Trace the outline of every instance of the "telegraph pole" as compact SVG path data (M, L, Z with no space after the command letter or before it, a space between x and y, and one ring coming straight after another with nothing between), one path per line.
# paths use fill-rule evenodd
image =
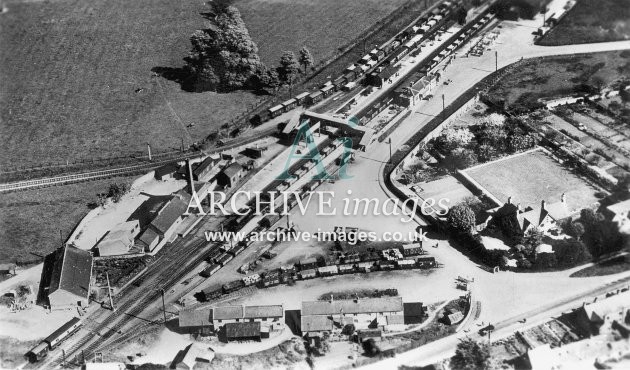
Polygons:
M389 148L389 159L388 163L391 163L392 159L392 143L391 136L388 140Z
M163 311L164 325L166 324L167 318L166 320L165 303L164 294L164 290L162 287L161 291L162 303L163 307Z
M445 120L445 96L446 95L442 94L442 119Z
M152 161L152 157L150 144L147 141L148 157L149 161Z
M116 309L114 305L113 300L111 293L111 289L110 282L107 271L106 273L106 278L107 282L108 294L111 308L115 313Z

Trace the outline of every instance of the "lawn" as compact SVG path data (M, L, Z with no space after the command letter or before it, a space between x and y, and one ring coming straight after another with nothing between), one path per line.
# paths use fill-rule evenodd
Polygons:
M573 7L561 22L539 41L540 45L550 46L613 41L630 39L630 5L627 0L577 0L577 4Z
M562 193L566 193L569 209L576 210L591 206L597 199L594 195L597 190L584 181L573 174L549 157L542 151L534 151L485 164L469 170L464 171L499 200L505 203L511 195L515 204L520 203L524 209L528 206L535 207L539 205L542 200L552 203L560 201Z
M604 261L578 271L572 274L571 277L585 277L602 276L615 274L627 271L630 269L630 259L626 256L622 256Z
M76 225L89 211L88 203L93 202L97 193L107 191L110 183L123 181L119 179L107 179L92 182L55 187L5 194L0 197L0 251L0 263L17 261L26 262L36 262L41 260L30 252L42 255L50 252L61 245L60 236L60 229L65 239L70 234Z
M567 96L576 93L608 86L630 75L630 54L626 51L614 51L588 54L557 56L528 59L517 63L516 67L512 69L513 73L508 74L496 83L490 90L487 96L492 101L505 104L514 110L527 109L537 106L537 99Z

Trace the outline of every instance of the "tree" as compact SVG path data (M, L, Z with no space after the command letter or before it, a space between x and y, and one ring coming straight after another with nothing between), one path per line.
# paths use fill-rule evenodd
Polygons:
M369 339L363 341L362 344L363 349L366 356L371 357L378 355L380 353L380 349L373 338L369 338Z
M453 207L449 212L447 218L448 225L453 229L461 233L471 234L473 229L476 224L476 218L474 213L471 207L464 203L460 203Z
M572 267L592 260L592 257L584 243L573 239L566 239L562 240L558 240L553 247L559 267L566 268Z
M472 166L477 163L478 158L475 152L469 149L459 148L452 151L450 155L445 158L446 163L444 164L448 167L454 170L459 169L464 169Z
M490 161L490 160L494 159L497 155L497 151L494 146L484 144L479 146L477 150L478 156L479 161L484 162Z
M314 60L312 55L309 49L305 46L300 49L299 54L299 62L304 68L304 73L308 72L307 71L307 68L313 66L314 64Z
M487 369L491 367L491 359L489 346L487 344L478 342L470 338L466 338L461 340L457 345L455 356L452 357L450 361L450 367L454 370L472 370Z
M445 129L442 133L436 140L436 145L439 150L443 150L449 152L454 150L458 148L462 148L467 146L475 138L471 131L467 128L460 128L450 127Z
M129 188L127 184L125 183L111 183L107 195L107 197L112 198L113 203L118 203L122 198L125 194L129 192Z
M263 65L259 58L257 45L253 42L237 8L223 4L215 4L216 17L214 25L207 29L194 31L190 39L192 48L186 60L186 68L191 76L193 86L197 91L216 90L222 90L229 91L251 86L253 76Z
M457 14L456 15L458 24L463 25L467 24L466 23L467 14L468 12L464 6L462 6L457 10Z
M295 76L300 72L300 67L295 55L292 51L284 51L281 57L279 66L277 69L280 81L291 86L292 86Z
M536 140L533 135L527 134L517 134L509 137L508 140L508 150L512 153L525 150L532 148L536 145Z

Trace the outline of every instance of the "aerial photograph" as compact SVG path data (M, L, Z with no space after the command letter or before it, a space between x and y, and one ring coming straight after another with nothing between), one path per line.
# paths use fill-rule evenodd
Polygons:
M630 0L0 0L0 369L149 370L153 369L286 370L543 370L630 369Z

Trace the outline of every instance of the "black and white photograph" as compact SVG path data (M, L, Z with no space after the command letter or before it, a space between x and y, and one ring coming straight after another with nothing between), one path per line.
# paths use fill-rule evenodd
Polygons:
M0 0L0 369L163 370L547 370L630 369L630 0Z

